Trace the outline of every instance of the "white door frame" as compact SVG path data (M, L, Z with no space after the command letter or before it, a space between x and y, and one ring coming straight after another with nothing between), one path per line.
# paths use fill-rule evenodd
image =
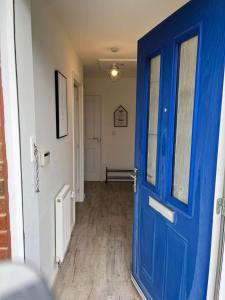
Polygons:
M214 294L216 283L218 256L220 233L221 215L218 215L216 212L217 199L224 197L223 193L224 191L225 157L225 78L224 80L224 84L222 101L221 114L220 128L219 137L219 142L217 162L216 179L214 199L213 225L212 232L211 252L210 261L210 265L208 283L207 300L211 300L214 299ZM221 279L221 283L225 281L225 265L223 265L222 275ZM225 291L221 289L219 298L220 300L225 299ZM225 261L225 256L224 259Z
M11 242L11 248L12 260L19 261L24 261L25 257L24 248L24 235L23 212L22 178L21 159L20 151L21 149L20 141L21 143L19 117L19 107L17 91L16 61L15 58L15 36L13 0L0 0L0 46L2 81L4 109L5 132L7 161L8 169L8 182L9 202L10 220Z
M79 166L80 158L80 138L79 140L80 132L80 124L79 119L80 121L79 106L79 86L77 86L75 82L74 85L74 108L73 113L74 117L73 132L73 152L74 150L73 157L73 190L75 195L75 199L79 199L80 179L80 164Z
M103 105L102 96L98 94L85 94L84 98L87 97L99 97L100 103L99 107L100 109L100 137L99 150L100 154L99 152L100 159L99 166L99 181L102 181L102 155L103 141L103 137L102 130L103 132L102 125L102 121L103 115L102 117L103 111Z
M31 18L31 0L12 0L6 1L0 0L1 14L1 37L2 41L1 46L3 81L3 91L5 115L6 151L8 166L9 208L12 251L12 259L16 261L25 261L35 265L38 269L40 265L39 220L38 218L39 206L37 196L34 192L34 169L33 162L29 161L31 157L30 148L30 137L35 135L35 122L33 72L32 41ZM26 57L26 64L23 63L23 57Z
M77 202L82 202L84 199L84 147L83 118L84 120L83 113L83 83L77 80L75 75L73 74L74 85L78 90L78 101L79 113L78 111L79 117L79 138L78 145L79 143L79 148L77 149L76 130L74 126L76 122L75 117L75 107L76 109L75 100L75 94L74 92L73 111L72 123L73 133L73 191L76 203ZM79 151L78 155L80 162L79 166L79 170L77 173L76 166L76 151L78 150ZM79 192L77 195L75 190L76 188L76 177L78 172L79 174Z

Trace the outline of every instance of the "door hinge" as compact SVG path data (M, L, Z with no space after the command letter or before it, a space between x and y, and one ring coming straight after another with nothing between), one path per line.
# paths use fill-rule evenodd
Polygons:
M217 200L217 211L216 209L217 214L222 214L220 215L225 216L225 198L220 198L218 199Z

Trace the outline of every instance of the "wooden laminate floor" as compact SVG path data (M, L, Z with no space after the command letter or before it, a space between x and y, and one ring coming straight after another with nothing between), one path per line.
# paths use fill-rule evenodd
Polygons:
M66 258L57 276L54 288L56 299L62 300L139 300L140 298L130 280L132 215L132 184L124 182L111 182L107 184L99 182L87 182L85 185L85 202L77 204L76 209L76 224L75 228Z

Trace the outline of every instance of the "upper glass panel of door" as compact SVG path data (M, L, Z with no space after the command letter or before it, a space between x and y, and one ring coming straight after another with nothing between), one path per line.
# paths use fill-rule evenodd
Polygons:
M179 45L178 77L177 88L176 118L175 116L176 124L175 131L173 171L172 194L175 198L188 205L189 181L190 173L191 151L192 138L193 116L194 107L195 89L197 57L198 43L198 37L196 36L187 40Z
M158 109L159 99L160 77L160 66L161 56L159 55L150 60L150 65L149 100L149 110L148 131L147 154L147 182L148 182L154 185L156 184L156 170L157 152L158 130Z

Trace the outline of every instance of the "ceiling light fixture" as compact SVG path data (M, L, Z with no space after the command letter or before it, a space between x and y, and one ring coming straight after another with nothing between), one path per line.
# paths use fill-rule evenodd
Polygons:
M136 66L136 62L137 62L136 58L121 58L115 57L115 53L116 55L119 51L119 48L117 47L112 47L109 49L113 55L112 58L100 58L96 61L100 64L99 65L100 70L106 70L106 72L111 80L114 81L118 80L121 76L122 71L125 67L126 66L127 68L127 64Z
M114 62L110 69L109 70L109 76L112 81L118 80L120 77L121 71L118 65Z
M115 81L119 79L120 75L121 72L118 64L114 61L112 65L109 70L109 78L113 81ZM111 52L115 54L119 51L119 48L115 47L111 47L113 48L110 48Z

